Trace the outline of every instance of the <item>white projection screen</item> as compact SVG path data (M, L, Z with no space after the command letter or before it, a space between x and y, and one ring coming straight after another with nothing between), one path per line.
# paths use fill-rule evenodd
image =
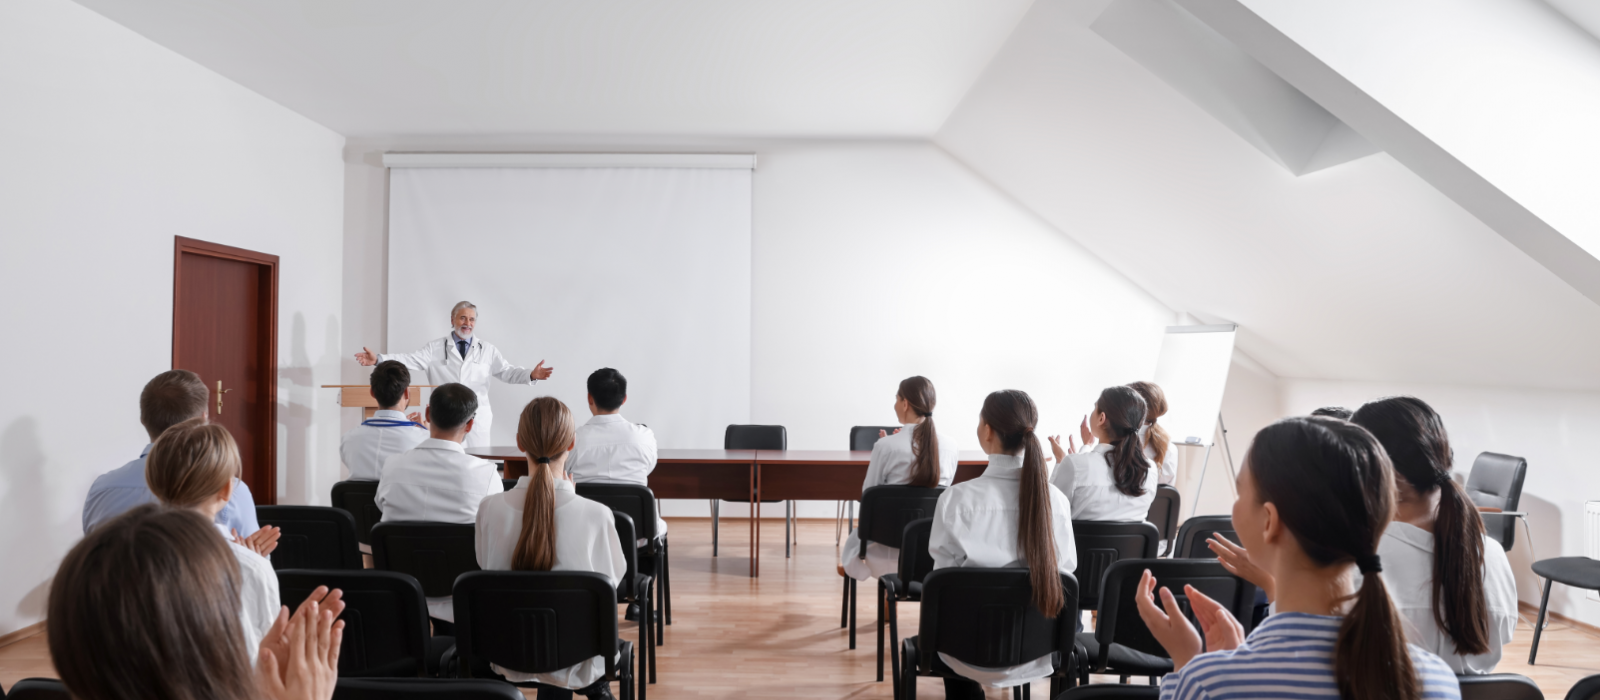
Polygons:
M1163 340L1154 380L1164 391L1170 411L1159 420L1175 443L1210 446L1214 441L1215 429L1223 398L1231 362L1237 326L1230 324L1192 326L1169 326Z
M516 167L422 168L397 167L391 170L389 217L387 351L408 352L448 333L451 305L465 299L479 306L478 337L497 346L510 362L531 368L542 359L555 370L551 379L532 386L491 382L492 444L513 445L519 411L532 397L551 394L569 405L579 425L588 419L585 378L595 369L613 366L629 380L629 401L621 412L632 421L650 425L663 448L720 448L726 424L748 422L750 402L751 312L751 170L745 168L593 167Z

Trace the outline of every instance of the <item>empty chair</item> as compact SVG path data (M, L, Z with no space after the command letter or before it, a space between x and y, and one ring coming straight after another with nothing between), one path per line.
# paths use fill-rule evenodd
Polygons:
M614 523L626 565L625 571L617 584L618 600L639 605L641 612L638 629L639 643L642 647L640 654L640 669L642 678L654 683L654 642L656 638L652 631L654 626L650 623L651 601L651 577L638 572L638 542L633 520L628 514L613 510ZM644 682L639 689L639 700L645 700Z
M1079 605L1082 610L1098 610L1098 599L1101 581L1107 568L1121 559L1152 559L1156 557L1160 536L1156 526L1144 521L1133 522L1074 521L1072 525L1077 553L1077 567L1073 575L1080 582Z
M1158 486L1145 520L1156 526L1161 538L1158 555L1169 556L1173 550L1172 541L1176 534L1181 508L1181 496L1179 490L1169 485L1163 484Z
M1499 509L1503 513L1482 513L1486 533L1500 543L1507 552L1513 547L1515 535L1516 512L1519 506L1527 465L1525 458L1483 451L1475 460L1467 478L1466 491L1476 505Z
M1596 674L1584 678L1577 682L1567 693L1564 700L1600 700L1600 674Z
M1522 675L1510 673L1457 676L1462 700L1543 700L1543 695L1538 686L1530 679Z
M883 680L883 657L885 617L890 631L889 656L893 667L891 681L898 683L900 672L897 650L899 646L897 603L901 601L917 602L921 600L922 582L934 568L934 561L928 548L933 522L931 517L908 522L903 531L897 572L879 578L880 597L879 618L877 628L879 653L877 663L877 680Z
M374 568L408 574L417 580L429 602L431 617L444 622L452 612L449 597L457 577L464 572L479 571L475 547L475 525L457 524L400 521L378 523L371 531Z
M347 511L355 518L357 538L362 545L370 545L370 529L382 519L382 512L375 502L378 481L341 481L334 484L332 488L331 500L333 507Z
M576 483L576 494L608 506L615 511L628 514L633 521L638 539L647 541L638 553L639 571L652 577L656 587L654 598L656 610L653 623L657 625L657 644L664 644L664 630L660 629L661 624L671 624L668 534L658 531L658 504L653 493L648 487L636 484Z
M1559 582L1572 587L1589 590L1600 590L1600 561L1586 557L1559 557L1533 562L1532 567L1534 573L1545 579L1537 623L1534 628L1534 634L1529 657L1529 665L1534 664L1543 627L1552 583Z
M1076 639L1088 654L1084 672L1116 674L1125 677L1135 675L1154 678L1173 671L1172 661L1140 617L1136 603L1136 590L1142 573L1148 568L1161 586L1170 590L1197 630L1184 588L1189 585L1229 609L1247 633L1252 629L1252 611L1255 601L1255 586L1231 574L1218 561L1195 559L1125 559L1109 565L1101 585L1098 619L1095 631L1079 633Z
M1230 515L1193 516L1184 522L1174 543L1173 554L1174 558L1191 559L1217 559L1216 554L1205 543L1215 534L1221 534L1231 541L1237 543L1238 539L1233 527Z
M726 427L724 445L724 450L786 450L787 440L785 427L780 425L747 425L733 424ZM713 530L713 557L717 556L719 527L720 500L711 500L711 507ZM786 557L790 555L792 516L792 503L785 503L785 543ZM779 502L774 500L762 501L769 503Z
M524 700L523 694L513 685L503 681L488 679L377 679L347 678L341 673L333 694L333 700Z
M396 572L372 570L305 570L286 569L277 571L282 604L294 609L319 586L341 590L345 609L339 618L345 622L338 667L339 677L414 677L424 672L436 675L440 656L454 641L448 636L434 638L429 635L427 604L421 587L412 576Z
M899 550L906 525L915 520L931 519L943 489L908 486L876 486L865 490L861 499L860 544L856 556L865 560L868 543L874 542ZM849 649L856 649L857 580L849 576L844 576L844 608L849 620L842 625L848 627ZM882 624L884 619L883 600L880 585L879 604L879 669L878 680L882 681Z
M872 451L878 440L880 432L887 435L901 428L901 426L854 426L850 429L849 440L849 451ZM846 501L839 501L836 516L836 545L841 542L843 533L854 527L855 517L854 513L855 507L854 502Z
M14 684L10 691L0 696L8 700L70 700L69 694L63 683L58 679L36 678L25 678Z
M352 514L340 508L313 506L258 506L256 510L260 524L280 527L281 535L276 548L269 557L275 569L360 569L364 568L356 532L356 524Z

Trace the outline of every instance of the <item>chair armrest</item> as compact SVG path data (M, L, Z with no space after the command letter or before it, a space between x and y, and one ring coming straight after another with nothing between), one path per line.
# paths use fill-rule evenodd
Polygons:
M903 587L901 584L898 574L887 574L879 578L880 585L883 586L886 592L891 599L895 598L897 594Z

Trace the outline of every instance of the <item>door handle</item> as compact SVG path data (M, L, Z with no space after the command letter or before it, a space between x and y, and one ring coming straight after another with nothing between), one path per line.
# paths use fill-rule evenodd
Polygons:
M232 389L223 389L223 384L220 379L217 383L217 395L216 412L218 415L222 415L224 406L223 398L223 394L232 391Z

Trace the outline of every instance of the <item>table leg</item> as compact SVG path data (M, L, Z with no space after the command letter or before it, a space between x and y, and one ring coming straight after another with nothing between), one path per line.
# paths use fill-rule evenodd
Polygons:
M750 576L754 578L759 577L760 511L759 477L760 471L758 464L752 463L750 475L751 475L751 515L750 524L751 532L750 543Z

